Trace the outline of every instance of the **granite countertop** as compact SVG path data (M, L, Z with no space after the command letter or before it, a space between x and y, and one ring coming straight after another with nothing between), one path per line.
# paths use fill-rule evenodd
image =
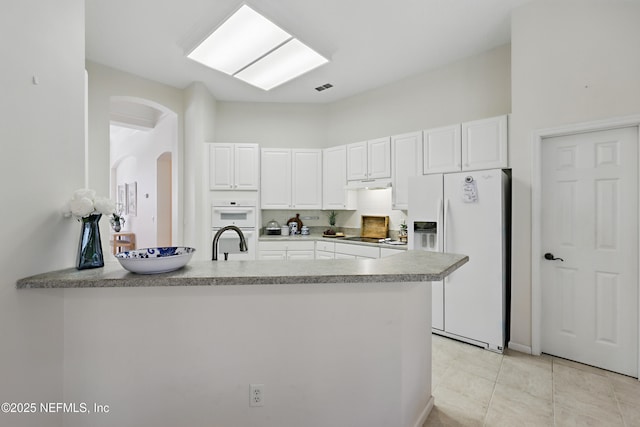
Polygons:
M116 262L107 264L102 268L86 270L66 269L20 279L17 283L17 288L75 288L120 287L185 286L243 285L342 283L401 282L434 281L441 280L468 261L468 257L464 255L409 250L386 258L374 259L345 260L255 261L192 261L186 267L173 272L151 275L142 275L131 273L125 270Z

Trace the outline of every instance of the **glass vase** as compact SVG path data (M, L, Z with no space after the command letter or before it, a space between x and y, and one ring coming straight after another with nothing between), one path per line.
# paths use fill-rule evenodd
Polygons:
M82 226L76 264L78 270L103 267L104 263L99 226L99 220L103 214L96 214L81 218Z

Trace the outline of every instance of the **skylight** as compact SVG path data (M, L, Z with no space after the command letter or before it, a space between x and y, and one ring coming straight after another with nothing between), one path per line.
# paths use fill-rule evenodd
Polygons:
M228 74L264 90L269 90L278 86L328 62L328 60L246 5L243 5L240 9L224 22L187 56L192 59L209 67Z

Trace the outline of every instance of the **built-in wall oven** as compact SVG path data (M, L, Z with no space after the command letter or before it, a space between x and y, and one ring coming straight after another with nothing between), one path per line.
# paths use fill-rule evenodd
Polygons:
M257 225L256 202L252 200L220 200L214 202L211 209L212 227L212 239L216 232L222 228L229 225L233 225L239 228L244 234L248 249L248 252L240 252L240 239L236 232L229 230L223 233L220 237L218 243L218 260L224 260L224 253L228 253L228 260L252 260L256 259L257 244Z

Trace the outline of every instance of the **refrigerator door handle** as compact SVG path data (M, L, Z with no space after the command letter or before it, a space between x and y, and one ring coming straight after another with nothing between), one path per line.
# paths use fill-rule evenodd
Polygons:
M448 219L449 203L449 199L445 199L444 204L444 215L443 222L444 226L443 229L444 233L443 234L443 251L447 250L446 240L448 233Z
M437 223L436 234L437 238L436 240L437 250L441 252L443 251L443 242L442 240L444 235L443 212L443 199L438 199L437 212Z

